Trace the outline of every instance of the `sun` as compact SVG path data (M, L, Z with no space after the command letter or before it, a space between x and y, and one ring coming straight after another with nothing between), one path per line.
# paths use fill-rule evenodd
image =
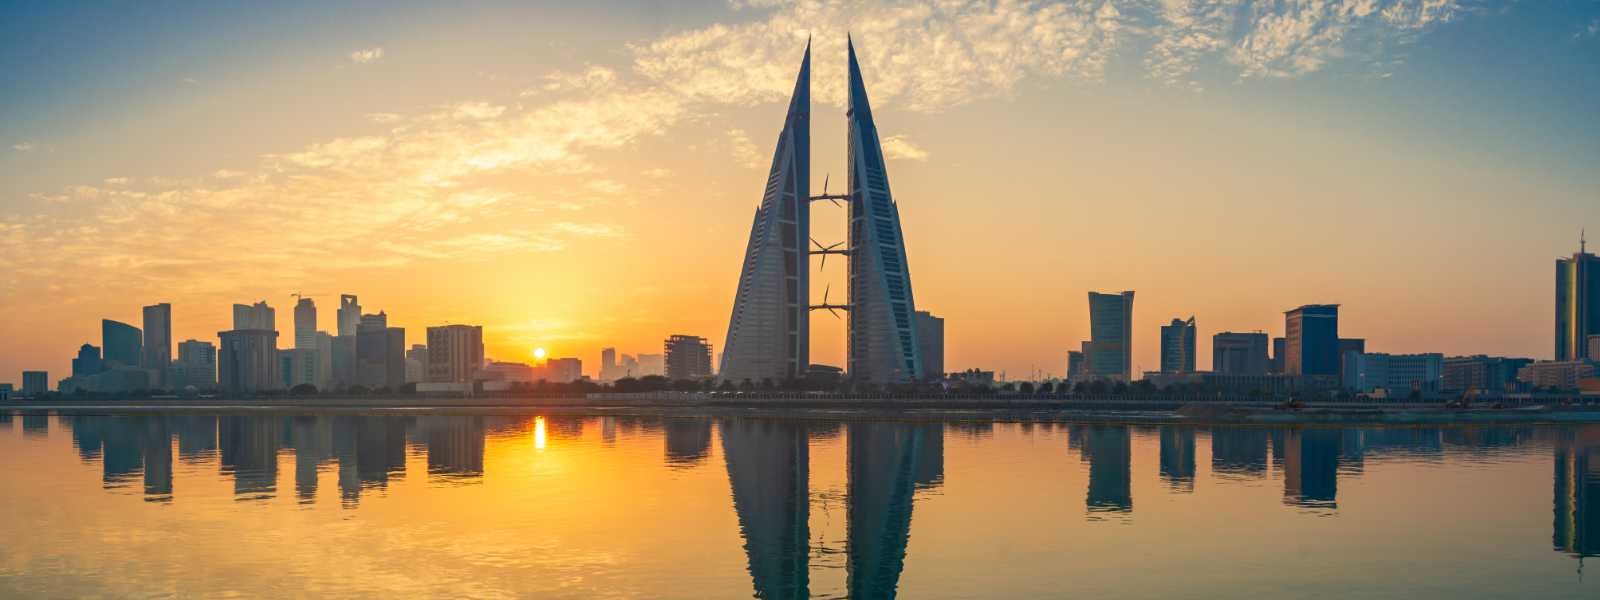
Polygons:
M534 349L533 353L533 357L537 360L543 361L546 357L547 353L545 349L540 347Z

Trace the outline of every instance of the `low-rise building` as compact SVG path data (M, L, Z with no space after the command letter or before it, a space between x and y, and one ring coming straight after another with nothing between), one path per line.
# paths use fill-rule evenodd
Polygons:
M1552 389L1560 391L1570 391L1577 390L1579 380L1596 377L1597 367L1595 362L1587 360L1578 360L1574 361L1541 361L1530 364L1522 368L1517 375L1518 380L1537 389Z

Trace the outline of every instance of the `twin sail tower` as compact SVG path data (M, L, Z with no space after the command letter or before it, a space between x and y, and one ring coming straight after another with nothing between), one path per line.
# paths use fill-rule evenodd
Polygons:
M809 368L809 312L814 309L846 310L848 321L847 374L854 382L880 384L922 380L925 376L914 320L915 307L898 209L891 195L883 155L853 44L848 41L848 180L846 194L814 196L810 195L810 48L807 44L759 208L755 214L743 262L718 376L725 381L780 382L804 378ZM810 261L812 254L844 254L849 266L848 300L843 304L811 305L809 282ZM848 202L848 248L840 250L819 245L810 236L810 203L819 200Z

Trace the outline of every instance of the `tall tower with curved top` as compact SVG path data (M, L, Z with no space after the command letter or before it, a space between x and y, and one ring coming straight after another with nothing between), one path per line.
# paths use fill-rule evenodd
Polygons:
M723 380L781 381L803 377L809 365L809 263L808 259L810 180L809 80L810 46L808 42L788 109L784 127L780 133L760 206L756 210L744 259L718 375Z
M848 374L855 382L894 383L922 379L923 369L914 321L915 306L897 205L892 198L880 142L852 41L848 43L849 90L848 109L849 251Z

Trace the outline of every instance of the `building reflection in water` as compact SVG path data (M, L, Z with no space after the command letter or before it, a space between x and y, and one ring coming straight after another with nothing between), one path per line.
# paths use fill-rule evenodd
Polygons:
M488 437L528 435L534 419L521 416L63 416L59 419L83 463L98 463L104 488L140 490L147 501L166 502L175 496L173 460L204 465L214 458L221 474L232 479L236 499L262 499L276 496L280 453L293 452L295 497L304 504L317 501L320 475L335 471L339 499L354 507L362 495L405 476L408 452L425 453L428 478L461 483L482 481ZM809 570L828 549L813 549L809 522L813 495L809 487L810 443L844 443L847 458L845 568L851 597L893 597L906 559L915 493L944 482L944 425L883 422L827 422L727 419L718 422L732 496L756 596L767 598L805 597L811 592ZM1340 477L1359 477L1370 463L1392 454L1406 460L1440 460L1444 452L1505 453L1535 443L1553 450L1552 548L1579 557L1600 555L1600 426L1549 428L1524 427L1370 428L1220 426L1209 428L1212 473L1222 479L1267 479L1269 462L1283 481L1283 501L1290 506L1335 509ZM1131 428L1121 425L1066 425L1068 443L1088 466L1086 506L1090 514L1131 512ZM604 445L632 435L663 436L668 465L699 465L709 455L711 419L649 419L620 417L599 419ZM1159 477L1168 488L1191 493L1196 476L1195 427L1159 427ZM545 422L551 442L582 436L584 419L564 416ZM49 431L48 414L20 414L24 437ZM982 439L994 435L990 424L949 425L965 439Z
M710 418L667 418L664 423L665 460L668 465L674 467L691 467L702 463L708 455L712 437L712 423Z
M1228 426L1211 428L1212 471L1219 476L1257 478L1265 477L1268 463L1268 432L1265 428Z
M1090 513L1112 512L1117 513L1131 512L1133 505L1131 494L1131 433L1129 427L1122 425L1079 425L1069 429L1069 448L1076 448L1080 453L1081 460L1089 465L1086 507Z
M1554 549L1580 558L1600 555L1600 426L1585 426L1575 430L1561 432L1554 444L1553 510L1554 514L1552 538Z
M802 421L784 421L734 419L722 421L719 426L734 506L738 519L756 597L769 599L809 597L809 435Z
M1176 491L1193 492L1196 467L1195 460L1195 431L1193 427L1164 426L1160 427L1160 478Z

